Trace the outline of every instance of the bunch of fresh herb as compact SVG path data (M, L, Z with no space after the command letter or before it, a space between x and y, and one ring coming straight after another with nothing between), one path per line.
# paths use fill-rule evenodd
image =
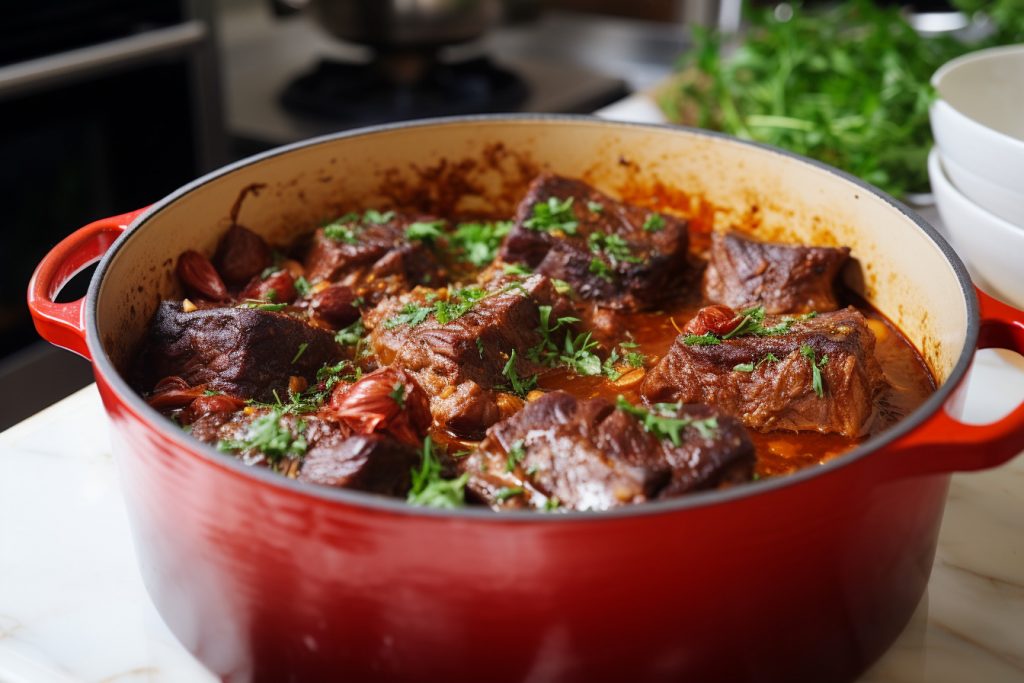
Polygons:
M795 3L791 11L776 12L774 7L749 10L750 29L743 44L727 59L722 56L720 35L699 28L694 31L695 48L683 58L683 65L694 70L679 92L662 101L670 116L753 140L776 145L842 168L896 195L928 190L926 159L931 144L928 111L934 95L928 79L940 65L971 48L949 36L921 36L909 25L899 7L880 7L867 0L851 0L824 10L808 10Z

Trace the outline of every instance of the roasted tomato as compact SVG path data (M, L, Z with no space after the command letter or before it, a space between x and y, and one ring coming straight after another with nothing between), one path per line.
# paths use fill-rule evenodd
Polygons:
M181 253L176 266L176 272L188 294L200 299L220 302L230 298L225 284L210 261L205 256L195 251L189 250Z
M287 269L282 269L268 275L265 279L258 275L250 280L239 296L244 299L263 300L278 303L292 303L297 297L295 286L295 279Z
M700 309L697 313L686 325L682 331L687 334L700 335L710 333L721 336L727 334L737 327L742 322L742 318L731 307L723 305L712 305Z
M270 265L271 261L271 249L261 237L248 229L235 224L228 231L218 246L214 261L219 272L227 284L237 287L244 285Z
M372 372L351 385L339 385L332 394L329 405L339 419L353 429L355 433L367 434L378 432L387 433L402 442L418 446L431 423L428 397L413 377L401 368L387 367Z

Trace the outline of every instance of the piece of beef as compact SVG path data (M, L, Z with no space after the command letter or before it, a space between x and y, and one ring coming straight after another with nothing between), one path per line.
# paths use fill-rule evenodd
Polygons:
M704 278L704 292L709 300L739 309L761 305L768 314L834 311L838 306L834 290L835 278L847 260L850 252L849 248L812 247L760 242L734 232L713 234L709 262Z
M581 400L565 392L555 391L527 404L519 413L491 427L479 447L459 464L469 475L468 486L470 493L495 509L514 508L601 510L633 503L676 496L686 492L749 479L753 472L754 450L749 437L738 421L705 405L664 408L666 416L687 421L688 425L680 424L678 445L664 435L647 431L638 417L601 398Z
M511 406L519 401L507 395L516 389L512 376L525 387L532 376L548 368L529 359L529 350L541 342L539 306L552 306L551 323L570 312L568 300L556 292L550 279L534 274L522 281L518 278L500 278L489 282L485 297L479 299L460 316L445 323L437 320L434 305L448 293L417 290L407 295L386 300L365 317L365 323L371 330L371 341L382 364L393 364L410 372L429 396L431 413L438 426L462 437L480 438L486 428L502 417L502 405ZM457 296L446 300L450 303L466 300ZM514 351L516 359L508 365Z
M688 243L687 221L617 201L581 181L550 174L543 174L534 180L517 210L515 225L503 243L499 256L506 262L526 264L539 273L568 282L582 298L597 301L602 306L630 311L655 309L678 293L685 281ZM543 220L528 228L538 212L546 212L553 197L556 203L571 200L571 205L559 216L576 224L570 227L545 228Z
M411 470L421 462L417 449L389 437L378 434L365 435L354 435L336 444L329 446L322 445L310 450L303 461L298 477L302 481L323 485L403 497L408 493L411 482Z
M420 217L387 211L373 220L353 215L344 217L330 227L318 228L312 239L312 244L305 258L306 277L311 282L329 281L346 285L372 305L384 297L405 292L420 284L436 286L444 283L446 276L433 252L423 241L406 239L406 228Z
M648 402L678 401L708 403L739 417L746 426L761 431L783 430L832 432L855 438L866 431L873 416L873 399L886 381L874 355L875 339L860 311L850 307L804 319L767 316L762 324L769 328L790 323L787 333L770 336L745 335L723 340L716 344L686 343L687 336L680 335L666 355L646 376L640 392ZM815 382L814 365L821 381Z
M420 457L417 449L382 434L353 434L348 426L326 409L314 413L298 415L264 407L250 407L232 414L212 413L200 418L189 427L193 437L235 454L248 464L268 467L304 482L403 497L409 491L411 470L419 464ZM283 447L284 453L244 447L254 441L255 432L266 432L268 420L275 422L269 427L289 436L290 445Z
M164 377L177 376L190 386L202 385L238 397L273 402L275 389L283 398L291 376L303 377L307 382L313 382L317 371L326 363L340 359L342 352L331 333L283 313L243 307L202 308L191 312L184 312L181 301L166 300L161 303L150 323L134 372L138 388L145 393Z

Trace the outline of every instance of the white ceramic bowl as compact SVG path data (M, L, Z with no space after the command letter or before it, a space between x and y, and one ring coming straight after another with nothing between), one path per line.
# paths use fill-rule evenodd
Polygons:
M933 149L929 155L928 166L932 188L947 235L954 248L965 262L975 282L987 292L1017 307L1024 307L1024 230L981 208L954 187L943 168L941 155L938 149Z
M940 97L931 107L930 119L934 137L946 160L1003 190L1024 194L1024 44L979 51L965 55L942 66L930 79ZM992 192L977 194L973 191L985 185L953 178L959 188L979 204L993 208L988 202ZM951 176L955 171L947 169Z
M940 150L942 168L950 181L962 194L982 208L1024 230L1024 192L1018 192L995 183L967 169L947 156L944 149Z

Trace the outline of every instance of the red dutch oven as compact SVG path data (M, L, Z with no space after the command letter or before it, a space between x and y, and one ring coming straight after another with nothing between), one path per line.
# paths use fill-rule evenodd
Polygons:
M91 359L106 410L141 571L152 600L175 635L207 668L229 681L804 681L850 681L880 656L905 626L928 582L951 472L996 467L1024 450L1024 405L992 425L966 425L954 420L954 398L977 347L997 346L1024 352L1024 314L975 290L960 260L935 230L894 199L839 171L784 152L701 131L600 121L588 117L499 116L436 120L366 129L283 147L211 173L146 209L93 223L68 236L40 264L30 285L29 305L42 337ZM310 486L251 467L195 441L152 409L127 385L122 373L158 300L181 294L172 270L177 255L188 247L209 253L234 220L278 243L349 208L395 206L445 213L490 211L506 216L538 168L581 177L620 195L691 216L697 230L742 225L764 238L850 245L856 261L842 276L913 341L940 384L933 397L899 424L828 464L777 479L604 513L544 514L425 510L368 494ZM58 305L53 298L73 273L101 258L85 299Z

